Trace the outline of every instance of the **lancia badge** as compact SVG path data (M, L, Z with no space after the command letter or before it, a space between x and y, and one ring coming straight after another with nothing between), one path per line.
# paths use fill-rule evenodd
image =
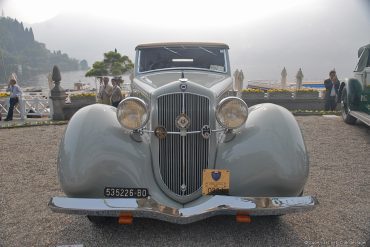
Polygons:
M161 126L159 126L155 128L154 132L155 136L156 136L161 140L165 139L167 135L167 129L166 131L165 127Z
M185 84L180 84L180 90L184 92L185 91L187 90L187 85Z
M185 129L189 128L190 124L190 120L188 116L184 113L181 113L176 119L176 127L179 129Z

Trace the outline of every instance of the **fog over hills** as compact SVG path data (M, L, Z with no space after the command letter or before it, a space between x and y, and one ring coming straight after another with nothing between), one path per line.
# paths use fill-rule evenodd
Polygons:
M232 27L224 27L208 29L202 29L202 23L192 29L154 27L142 24L133 25L128 22L118 22L113 19L98 19L92 16L67 14L61 15L42 23L34 24L32 26L36 40L45 43L50 50L61 50L78 59L87 59L90 65L97 60L102 60L103 53L116 48L121 54L125 54L134 60L134 48L140 43L170 41L210 41L221 42L229 44L232 69L243 69L247 80L279 80L281 71L285 65L288 72L288 80L295 81L295 75L301 66L304 74L304 80L321 80L327 77L330 69L335 68L341 78L351 76L357 61L357 51L360 46L370 43L370 4L365 4L369 1L358 1L332 0L333 5L328 4L321 6L317 6L314 10L291 13L283 18L277 15ZM191 14L180 18L191 18ZM248 10L244 13L248 16Z

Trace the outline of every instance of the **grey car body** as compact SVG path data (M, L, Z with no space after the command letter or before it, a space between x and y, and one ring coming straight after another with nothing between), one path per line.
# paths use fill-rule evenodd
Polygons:
M96 104L81 109L70 120L60 145L58 161L58 174L61 186L67 197L53 197L49 205L54 212L100 216L118 216L125 212L129 213L136 217L148 217L178 223L189 223L219 214L276 215L313 209L318 202L313 196L302 196L309 171L309 162L306 149L299 126L291 113L283 107L267 103L249 107L247 120L241 127L233 130L223 128L216 120L218 106L223 99L228 98L233 87L233 81L231 77L227 45L216 43L160 43L139 45L136 49L135 76L132 85L131 97L136 97L145 102L149 114L147 124L138 130L128 130L123 128L117 119L117 109L108 105ZM228 195L202 195L202 174L204 169L226 170L230 171L230 189ZM103 193L105 187L126 188L147 188L150 196L146 198L106 198ZM181 112L186 112L190 122L188 128L180 133L175 123ZM167 134L162 140L154 134L158 126L166 128ZM209 137L205 138L202 134L205 125L210 128Z

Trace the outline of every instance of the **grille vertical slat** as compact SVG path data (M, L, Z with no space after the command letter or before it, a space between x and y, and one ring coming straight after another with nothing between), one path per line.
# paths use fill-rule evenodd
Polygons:
M159 141L159 162L161 177L166 186L173 192L178 195L189 195L198 190L201 186L202 170L208 167L208 163L209 141L201 136L201 134L191 134L184 137L177 135L170 134L164 139ZM182 112L182 106L183 102L182 97L185 97L185 113L189 116L191 123L188 131L199 131L205 125L209 125L209 101L206 97L195 95L185 93L185 94L178 93L176 94L165 95L158 98L158 125L163 126L170 132L178 132L175 123L176 119ZM183 155L185 156L185 174L183 174ZM187 186L186 191L182 192L181 187L183 183ZM183 154L183 147L185 147L185 153ZM185 138L184 145L182 139Z

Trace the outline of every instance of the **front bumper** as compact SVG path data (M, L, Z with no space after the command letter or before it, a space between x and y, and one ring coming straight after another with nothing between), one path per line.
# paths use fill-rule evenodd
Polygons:
M235 215L239 213L246 214L251 216L274 215L280 215L290 213L308 211L313 209L318 203L317 199L311 196L295 197L245 197L223 196L218 195L214 196L210 196L209 200L195 206L179 208L174 208L163 205L150 198L140 199L98 199L78 198L56 197L51 198L49 205L52 211L60 213L84 215L119 217L123 213L130 213L134 217L151 218L179 224L187 224L217 215Z

